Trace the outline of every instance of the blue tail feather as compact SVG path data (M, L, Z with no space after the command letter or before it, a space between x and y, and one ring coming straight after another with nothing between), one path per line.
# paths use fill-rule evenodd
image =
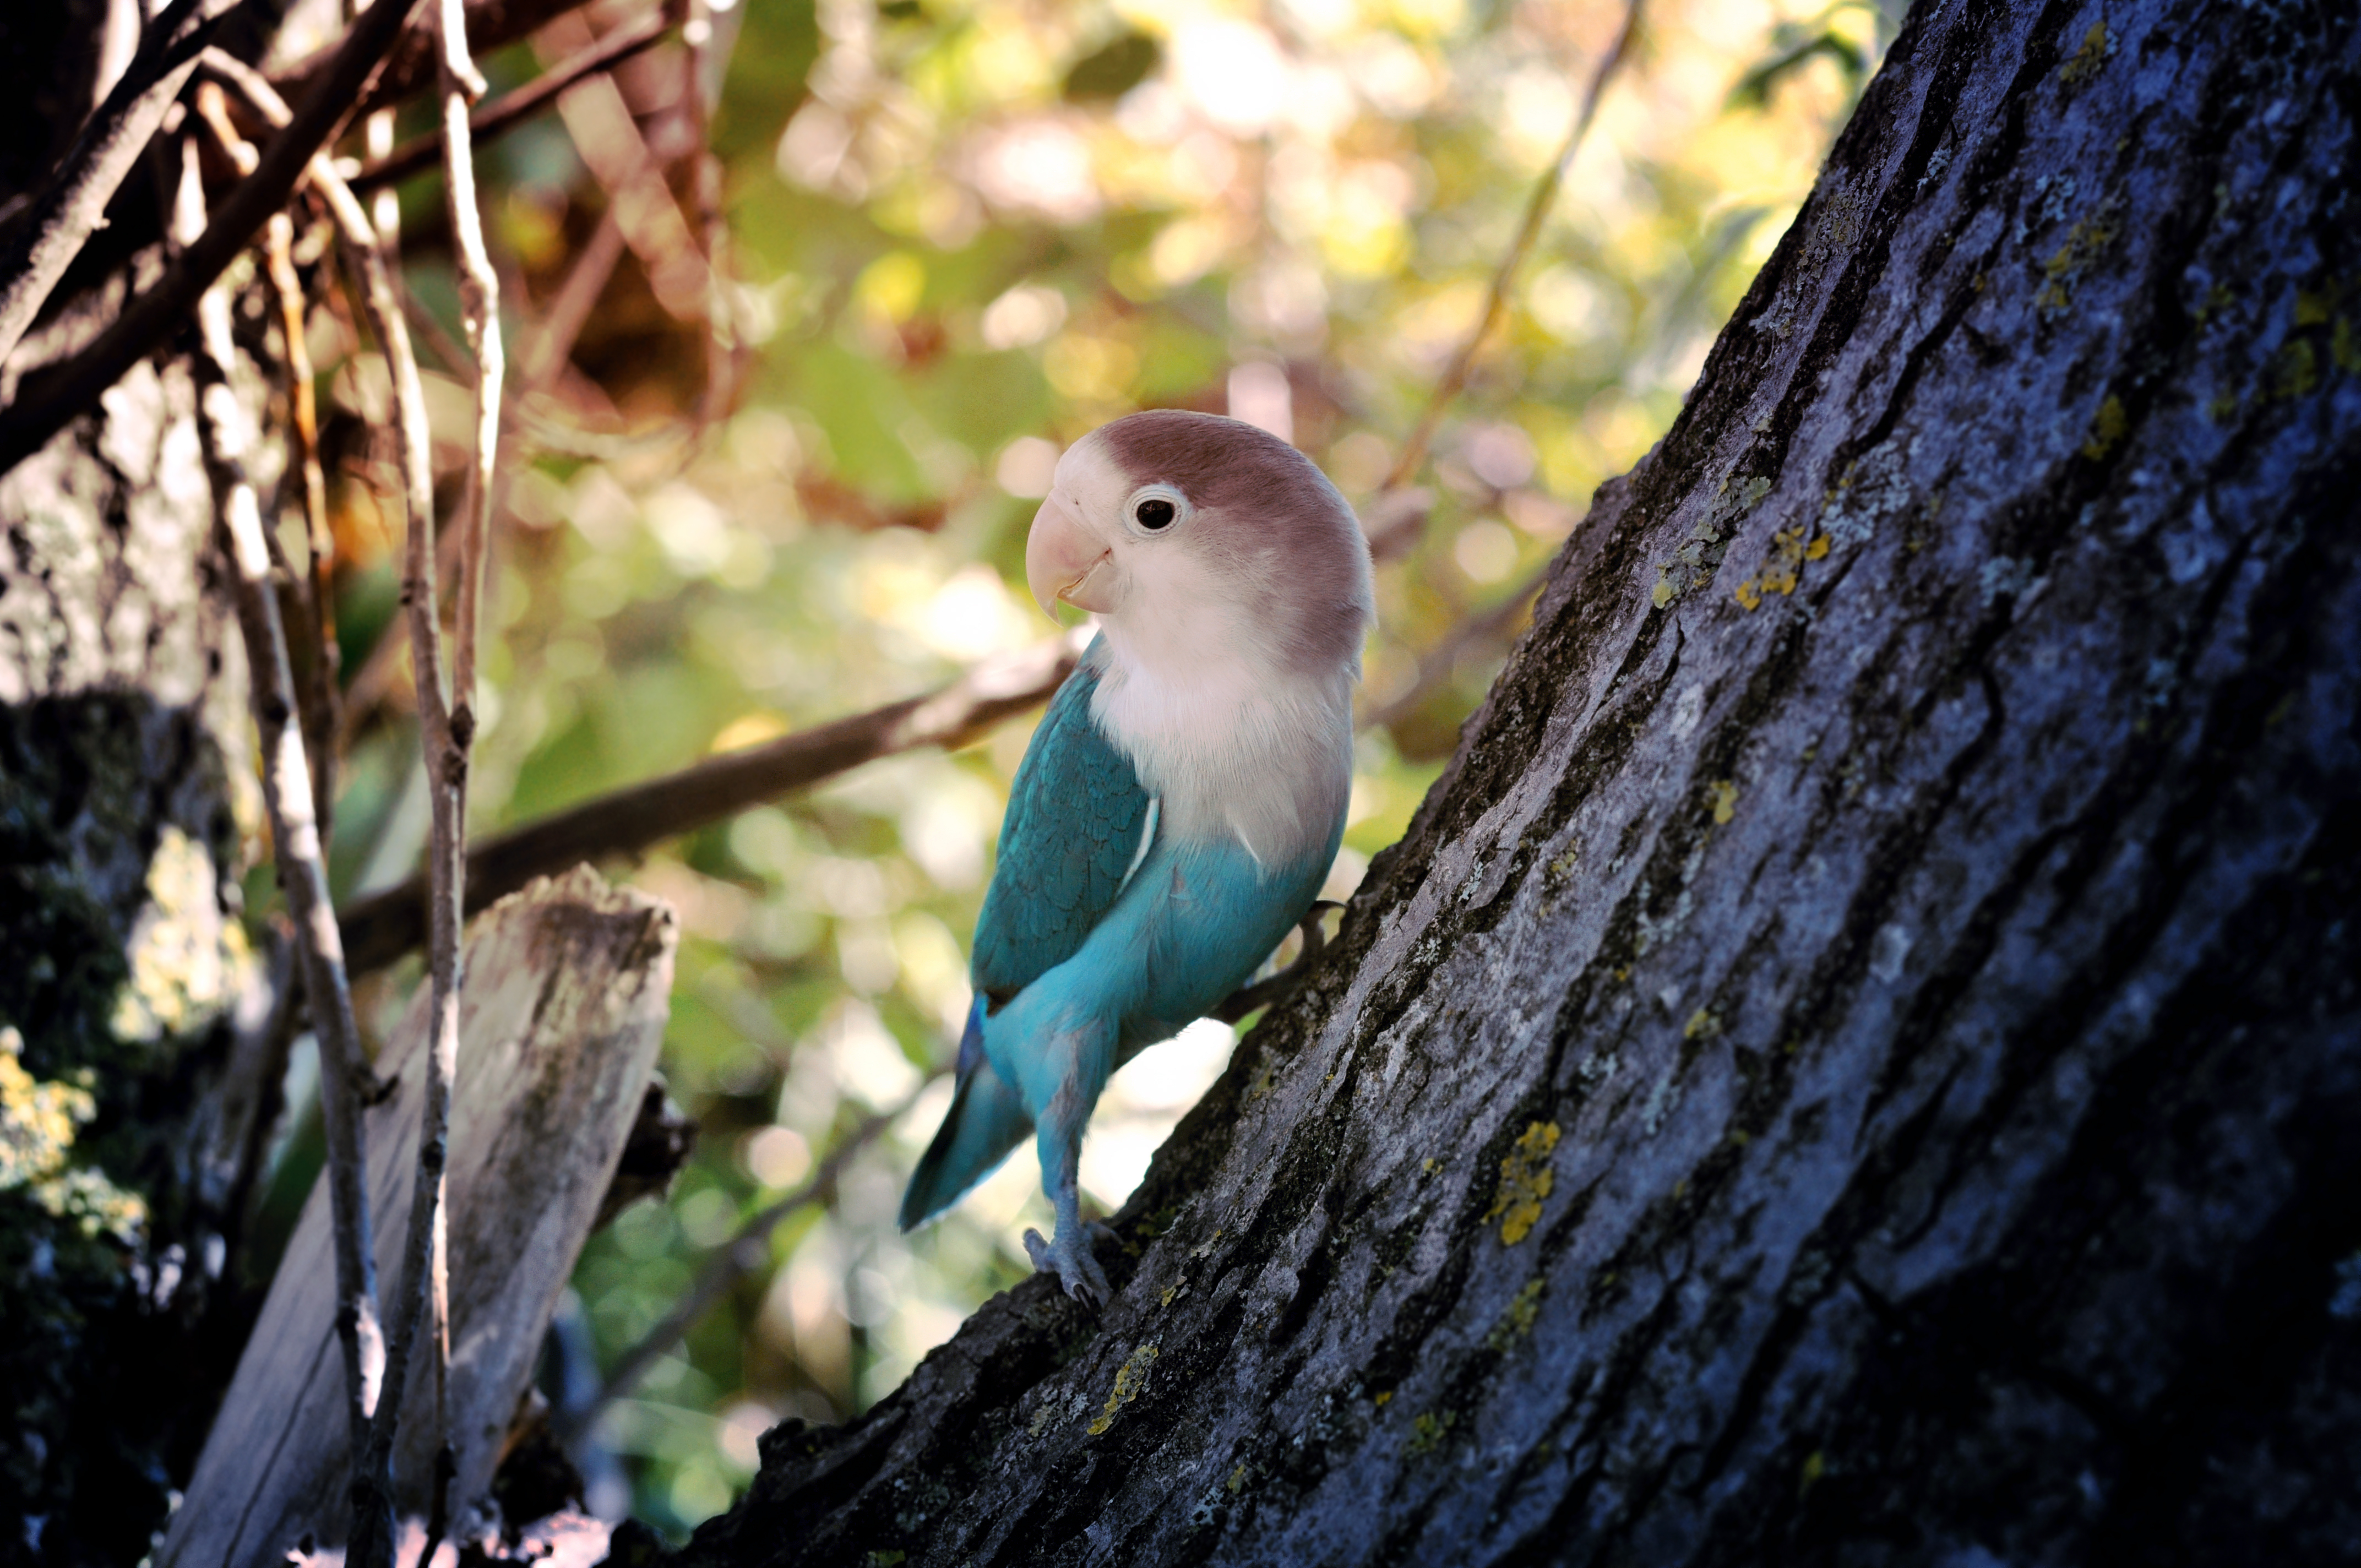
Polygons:
M984 1056L981 1038L985 1000L979 994L971 1011L958 1057L957 1087L951 1105L930 1145L915 1168L899 1212L899 1229L907 1233L956 1201L1000 1164L1034 1129L1019 1092L996 1076Z

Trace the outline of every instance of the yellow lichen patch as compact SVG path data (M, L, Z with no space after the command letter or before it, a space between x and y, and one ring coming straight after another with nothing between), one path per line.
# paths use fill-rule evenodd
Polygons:
M1812 534L1810 523L1802 523L1773 533L1771 548L1761 573L1743 581L1734 592L1738 604L1751 611L1758 609L1765 593L1792 595L1799 585L1804 563L1824 559L1829 552L1830 536L1824 532Z
M1456 1423L1456 1413L1446 1411L1440 1414L1423 1413L1415 1418L1406 1451L1411 1456L1422 1456L1438 1448Z
M1051 1423L1056 1414L1056 1406L1046 1398L1037 1409L1028 1424L1028 1434L1035 1437L1040 1436Z
M1373 1398L1373 1406L1381 1408L1388 1404L1393 1397L1393 1393L1390 1389L1377 1393Z
M1735 807L1740 793L1734 781L1724 780L1709 783L1707 791L1715 825L1726 825L1734 820Z
M209 850L177 827L165 826L146 874L147 902L137 918L127 946L130 973L116 997L109 1025L118 1039L146 1041L197 1032L221 1013L238 991L248 953L242 927L222 916L215 870Z
M2103 67L2105 60L2113 51L2108 30L2103 23L2094 23L2088 30L2080 48L2059 69L2060 81L2070 86L2078 85L2096 76Z
M1090 1423L1087 1431L1092 1436L1101 1435L1110 1429L1123 1407L1136 1399L1144 1389L1148 1370L1159 1354L1154 1344L1143 1344L1135 1350L1118 1370L1114 1386L1103 1407L1102 1413Z
M1248 1468L1245 1463L1241 1463L1233 1471L1225 1483L1226 1488L1231 1494L1235 1495L1241 1491L1247 1477Z
M1500 1321L1488 1337L1488 1343L1494 1351L1504 1352L1520 1340L1529 1335L1538 1318L1539 1302L1545 1288L1544 1281L1537 1278L1528 1282L1512 1299Z
M1445 1162L1439 1158L1429 1157L1422 1160L1422 1173L1430 1177L1439 1172L1444 1168Z
M2036 300L2037 306L2046 312L2062 311L2071 303L2071 282L2112 246L2119 233L2112 202L2089 217L2076 223L2058 250L2043 265L2048 282Z
M2272 369L2272 393L2283 401L2306 396L2318 388L2320 379L2317 354L2309 340L2298 339L2288 342L2274 358Z
M2083 455L2095 461L2104 459L2128 432L2128 419L2120 398L2112 394L2103 400L2095 418L2092 434L2082 444L2081 449Z
M2207 403L2205 413L2210 422L2216 423L2227 422L2237 415L2242 401L2236 392L2225 391L2218 394Z
M1554 1173L1548 1163L1562 1133L1556 1123L1532 1123L1501 1162L1501 1177L1495 1201L1485 1216L1486 1223L1496 1218L1501 1219L1500 1236L1504 1245L1513 1246L1525 1238L1540 1217L1543 1201L1553 1190Z
M14 1026L0 1026L0 1192L48 1178L61 1166L74 1140L76 1127L94 1115L95 1102L88 1090L70 1083L37 1081L21 1065L22 1037Z
M1735 520L1758 504L1773 487L1768 477L1725 476L1706 509L1669 561L1658 565L1658 579L1651 590L1652 604L1660 610L1686 592L1709 585L1726 551L1725 538Z
M1691 1016L1684 1027L1683 1036L1685 1040L1695 1040L1717 1036L1721 1032L1721 1022L1719 1015L1701 1006Z
M1824 1452L1815 1451L1805 1461L1801 1469L1798 1491L1799 1497L1807 1492L1825 1475L1826 1464Z
M2334 302L2329 291L2300 289L2297 295L2294 314L2294 323L2298 328L2328 324L2333 316Z
M2193 313L2193 320L2202 326L2214 314L2235 302L2235 295L2227 284L2216 282L2209 291Z

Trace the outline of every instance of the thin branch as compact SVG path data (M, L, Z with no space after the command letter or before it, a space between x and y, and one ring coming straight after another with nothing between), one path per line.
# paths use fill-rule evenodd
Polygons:
M308 346L305 297L291 258L293 222L284 212L273 215L265 227L265 265L280 313L293 451L291 455L302 479L306 544L306 579L315 641L306 663L306 677L302 687L302 724L313 766L316 814L324 844L332 840L338 723L340 649L335 635L333 589L334 540L328 519L324 477L320 454L314 375Z
M408 529L406 601L432 812L429 879L430 1047L417 1169L404 1253L404 1277L388 1371L393 1388L401 1389L422 1330L434 1354L434 1412L438 1453L453 1447L445 1419L450 1348L445 1168L451 1101L457 1063L467 781L472 740L478 609L497 453L503 359L497 313L497 284L486 248L475 189L468 113L486 85L468 54L463 0L439 0L440 77L446 186L466 326L477 374L474 447L461 529L450 707L443 712L431 496L413 497ZM382 1408L372 1437L372 1466L390 1466L399 1412L399 1398ZM443 1511L438 1505L426 1552L431 1555Z
M17 219L0 258L0 364L5 364L70 266L93 233L105 225L105 210L122 181L148 148L233 0L173 0L148 26L128 67L80 133L57 171Z
M308 353L302 333L305 302L291 260L292 221L283 213L273 214L264 229L266 267L280 312L290 374L289 396L296 449L293 457L306 485L307 571L299 576L283 555L275 527L265 526L264 538L273 567L293 589L291 650L305 651L296 662L302 729L311 768L313 812L324 848L330 841L335 794L335 644L328 627L333 612L326 582L324 482L317 459L316 414ZM243 177L253 172L259 157L231 120L219 81L206 80L195 94L196 112Z
M439 49L435 20L426 16L409 27L389 50L384 71L357 96L357 112L364 115L400 104L433 88L439 80ZM582 6L587 0L467 0L466 34L475 52L489 52L528 37L553 19ZM275 74L271 80L281 97L301 97L327 66L330 49L326 48Z
M557 97L559 115L583 161L606 193L631 247L641 260L652 292L668 313L684 322L702 321L709 305L710 269L664 174L664 160L652 148L619 84L610 76L594 75L577 82ZM591 41L587 22L577 15L555 19L543 38L555 46L578 49Z
M321 1039L322 1091L338 1300L337 1325L346 1368L348 1441L357 1464L351 1499L357 1525L378 1517L390 1538L391 1500L358 1470L371 1417L381 1399L385 1349L378 1318L359 1083L367 1074L312 801L313 793L302 740L289 722L295 710L292 676L258 506L245 467L248 432L229 381L234 354L229 291L217 282L198 300L200 429L248 660L252 698L263 760L262 781L279 872L300 943L305 986ZM203 228L203 196L191 146L174 225L191 238Z
M609 203L582 252L577 256L549 305L540 332L525 355L519 394L520 404L555 381L569 361L575 345L627 247L619 216Z
M518 126L548 106L556 95L585 77L606 72L649 49L671 29L670 16L659 10L612 31L531 82L476 109L469 118L470 134L478 148ZM349 181L357 192L368 192L401 181L440 163L445 134L439 126L395 148L390 153L364 166Z
M930 745L949 750L971 743L1008 718L1044 703L1072 669L1079 652L1071 639L1056 639L979 666L934 693L849 717L631 786L478 844L467 855L467 911L474 913L534 880L589 860L637 851L883 757ZM426 893L423 878L356 902L341 914L355 972L374 971L417 947L425 935L421 911Z
M565 1412L553 1423L560 1441L570 1444L590 1428L609 1406L630 1392L656 1361L674 1347L722 1297L767 1261L769 1234L781 1222L803 1208L829 1200L846 1165L910 1110L926 1090L944 1075L939 1072L928 1078L895 1106L870 1115L837 1145L800 1186L745 1221L730 1242L708 1255L691 1285L668 1314L619 1358L594 1397L579 1409Z
M201 296L274 213L283 208L297 181L311 169L316 153L336 135L417 0L383 0L360 15L298 109L287 116L263 153L256 172L244 180L212 215L203 236L181 250L155 286L126 307L109 328L65 362L24 378L14 401L0 412L0 473L37 450L184 323ZM208 49L207 59L228 58Z
M1555 159L1532 192L1521 227L1497 269L1479 319L1433 391L1382 488L1391 490L1407 483L1416 473L1449 405L1465 387L1477 353L1502 319L1515 278L1536 239L1596 114L1606 85L1625 58L1640 25L1644 0L1630 0L1623 25L1614 42L1593 72L1574 123Z
M361 303L386 358L396 405L396 429L408 517L403 598L409 621L438 856L430 936L434 962L430 1010L430 1070L426 1116L419 1139L420 1187L439 1196L447 1145L450 1070L456 1058L457 985L459 808L464 805L465 753L454 768L450 715L444 699L433 561L434 520L428 424L420 377L401 306L401 291L390 263L363 207L324 155L312 159L307 175L335 222L350 266L361 280ZM419 1306L441 1238L442 1205L414 1199L405 1249L404 1296L386 1367L386 1396L366 1437L354 1444L356 1515L349 1559L359 1568L390 1568L393 1549L391 1508L361 1509L363 1499L390 1498L390 1444L407 1383ZM206 56L207 71L242 93L253 110L275 125L286 122L287 106L253 70L214 51Z

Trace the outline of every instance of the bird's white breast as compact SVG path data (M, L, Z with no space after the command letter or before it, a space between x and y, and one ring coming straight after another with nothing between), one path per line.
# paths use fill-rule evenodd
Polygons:
M1160 831L1193 838L1235 837L1267 868L1284 867L1323 849L1349 794L1352 753L1350 668L1310 675L1287 669L1258 629L1217 593L1181 592L1157 595L1157 603L1104 623L1105 663L1093 704L1093 718L1131 761L1148 791L1160 801Z

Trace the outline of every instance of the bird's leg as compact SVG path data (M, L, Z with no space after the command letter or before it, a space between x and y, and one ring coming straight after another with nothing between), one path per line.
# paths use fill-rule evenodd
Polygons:
M1044 1188L1051 1200L1055 1217L1055 1235L1046 1241L1032 1228L1023 1235L1027 1253L1038 1271L1055 1273L1067 1294L1095 1311L1112 1297L1111 1286L1091 1251L1094 1233L1105 1227L1086 1225L1081 1217L1079 1199L1079 1152L1082 1133L1106 1072L1090 1070L1105 1053L1090 1050L1093 1042L1068 1036L1059 1043L1071 1051L1058 1091L1038 1124L1036 1145L1040 1156Z

